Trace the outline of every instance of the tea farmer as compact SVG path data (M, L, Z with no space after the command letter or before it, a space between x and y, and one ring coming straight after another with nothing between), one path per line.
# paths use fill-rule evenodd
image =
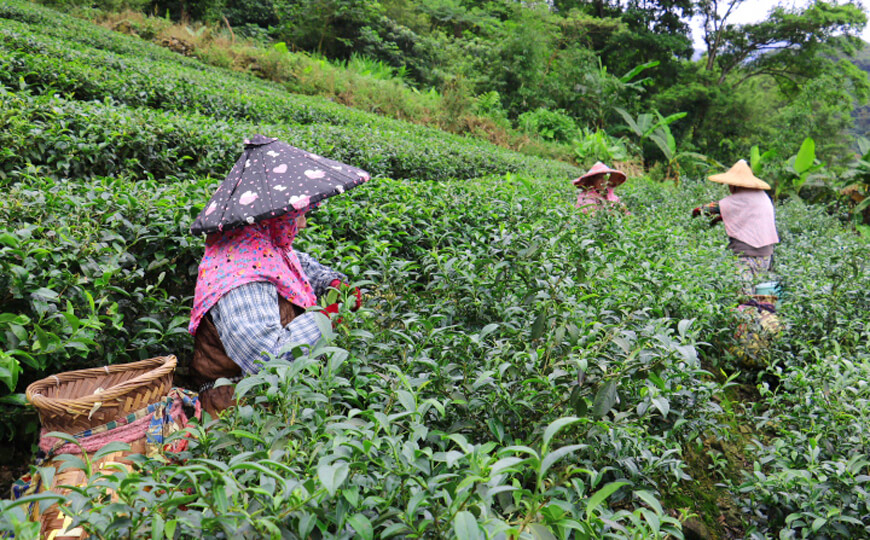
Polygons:
M730 196L694 209L693 216L698 216L702 214L714 216L710 225L723 221L729 240L728 248L737 256L738 267L744 281L754 283L759 273L771 270L774 246L779 240L775 224L775 210L770 198L764 191L771 189L767 183L755 177L746 161L741 159L726 172L710 176L708 180L728 185Z
M598 161L587 173L572 181L579 191L575 206L583 213L593 213L600 208L613 207L622 204L619 198L614 192L614 188L625 182L626 176L623 172L609 167Z
M295 344L308 349L322 337L313 311L305 311L327 293L330 288L348 287L346 276L318 262L307 254L292 248L293 239L305 225L305 213L289 213L278 217L228 232L211 234L206 242L205 254L200 265L189 330L194 336L194 353L191 366L204 408L212 414L231 405L233 390L230 386L212 388L214 381L223 377L237 382L244 375L258 372L261 361L267 361L270 357L295 359L288 345ZM330 304L325 311L332 314L338 313L338 304ZM358 289L355 309L361 304Z
M256 136L246 143L245 152L191 227L193 233L207 233L204 255L199 267L189 331L194 337L194 355L190 365L194 384L199 387L203 408L213 414L233 405L233 386L212 387L217 379L226 378L233 382L258 371L262 363L272 358L294 359L293 349L296 344L306 351L321 338L315 311L309 311L330 288L346 288L346 276L319 263L308 255L293 248L293 240L306 223L304 213L322 199L352 188L368 179L368 173L309 153L272 138ZM338 312L338 304L332 304L324 310L330 315ZM360 291L356 291L355 308L360 306Z

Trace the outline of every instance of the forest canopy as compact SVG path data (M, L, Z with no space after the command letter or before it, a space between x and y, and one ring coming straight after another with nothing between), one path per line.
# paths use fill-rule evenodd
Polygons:
M498 91L498 103L512 119L538 108L567 115L581 128L622 125L615 106L637 114L657 110L665 115L686 111L686 119L673 127L681 142L724 161L747 155L752 144L793 153L807 135L820 142L819 153L836 162L848 154L852 109L866 101L870 92L866 74L848 61L865 44L858 38L867 17L858 3L813 2L803 8L774 7L762 21L738 25L729 20L744 0L670 0L654 1L556 0L545 2L435 0L431 1L391 0L376 2L361 0L190 0L181 2L156 0L147 8L179 18L225 20L235 29L284 42L293 49L319 53L331 59L345 59L358 53L406 70L408 83L422 89L459 85L472 96ZM692 42L690 20L694 17L703 30L703 46L698 59ZM628 81L625 75L652 62L659 64Z

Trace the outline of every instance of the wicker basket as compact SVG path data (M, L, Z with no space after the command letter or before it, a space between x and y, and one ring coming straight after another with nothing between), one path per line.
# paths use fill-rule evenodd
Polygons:
M61 373L33 383L26 390L26 397L37 410L43 427L47 432L56 431L74 435L129 415L165 398L172 387L173 374L177 361L175 356L170 355L136 362ZM81 528L70 528L71 520L56 503L43 509L37 503L32 509L32 518L40 520L41 538L56 540L80 540L86 536ZM130 471L132 463L127 458L131 453L146 454L146 439L144 438L131 442L129 451L114 452L92 462L93 470L113 470L120 466ZM84 471L74 468L67 468L56 473L51 486L41 486L42 490L51 489L63 495L70 490L59 486L83 486L88 480ZM52 460L49 465L58 469L61 463ZM111 493L112 500L117 496Z
M144 407L166 396L172 385L173 374L177 361L175 356L170 355L136 362L61 373L32 383L26 390L26 397L39 413L41 424L48 431L60 431L73 434L107 423Z
M57 503L47 503L44 510L38 501L31 510L31 518L40 522L40 538L56 540L83 540L87 535L81 527L71 527L72 519L66 515ZM132 469L132 462L126 457L135 453L145 454L145 443L144 439L133 443L129 451L112 452L96 460L92 460L92 471L114 472L121 468L126 469L129 473ZM87 484L88 478L83 470L75 468L69 468L56 472L51 486L46 487L59 494L67 495L71 490L62 486L83 486ZM114 492L110 492L111 501L117 501L118 497ZM58 469L62 463L52 462L52 466Z

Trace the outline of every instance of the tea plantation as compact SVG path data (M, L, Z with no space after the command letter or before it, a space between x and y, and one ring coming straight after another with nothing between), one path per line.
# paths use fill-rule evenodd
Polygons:
M737 361L739 287L722 230L690 217L693 206L724 196L724 189L699 177L676 188L633 177L619 192L631 213L579 215L572 206L574 167L517 154L474 139L454 136L287 93L281 87L206 66L156 47L17 0L3 0L0 9L0 256L0 374L2 435L14 449L3 462L30 464L37 423L21 395L28 383L56 372L172 354L188 362L193 342L186 329L203 242L188 227L239 154L243 137L260 132L371 171L374 180L318 208L296 245L346 273L365 290L364 308L344 318L313 352L290 363L274 362L236 386L241 405L219 419L194 426L190 445L177 462L143 461L137 472L103 476L65 496L66 513L95 538L856 538L870 536L870 384L870 273L867 244L822 208L790 200L779 205L776 271L785 289L780 312L785 328L753 362ZM27 539L38 530L21 501L1 500L0 530Z

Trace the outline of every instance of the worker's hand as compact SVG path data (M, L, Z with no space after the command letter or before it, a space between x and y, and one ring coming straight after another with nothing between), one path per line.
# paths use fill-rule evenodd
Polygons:
M353 287L353 293L355 297L355 303L350 307L351 311L356 311L361 307L362 303L362 297L360 289L357 287ZM330 287L334 288L340 291L344 289L350 288L350 285L339 280L335 279L330 283Z
M722 221L722 217L721 215L717 215L710 221L709 225L712 226Z

